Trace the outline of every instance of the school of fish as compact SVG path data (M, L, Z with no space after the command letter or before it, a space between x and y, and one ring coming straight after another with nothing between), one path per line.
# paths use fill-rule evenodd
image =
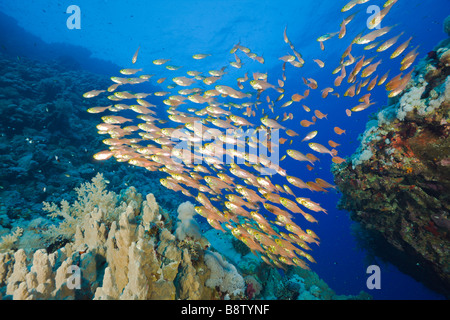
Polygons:
M298 125L307 128L327 119L327 114L315 109L312 117L295 121L291 110L301 108L307 113L312 110L303 102L316 90L325 99L331 94L337 97L358 97L359 104L341 111L350 117L353 112L361 112L373 105L370 91L376 86L385 85L389 97L394 97L404 90L411 76L413 63L418 55L417 47L402 58L400 71L411 69L405 76L401 73L389 78L389 71L382 75L375 74L383 59L376 56L397 44L404 32L383 41L373 42L389 33L395 26L377 28L398 0L387 0L381 13L368 23L369 33L355 36L343 53L339 64L333 72L337 76L332 87L321 88L314 78L303 76L304 88L289 97L284 88L287 78L284 71L288 68L300 68L310 61L322 69L326 63L318 58L306 62L288 37L286 27L283 34L284 41L290 48L290 53L280 58L283 78L274 80L266 73L255 72L236 79L236 88L220 84L228 68L240 69L247 63L265 64L264 58L239 43L235 44L230 51L233 61L217 70L203 71L191 70L172 78L165 91L138 93L131 91L133 85L149 82L156 76L142 73L143 69L120 69L121 77L111 77L113 84L107 89L90 91L84 94L84 98L93 98L105 92L112 104L88 109L90 113L108 112L97 127L98 133L110 136L103 141L109 148L94 154L95 160L106 160L111 158L153 171L161 171L167 175L159 181L167 188L193 198L198 202L195 211L206 219L212 227L223 232L228 232L248 246L253 253L259 256L268 264L277 268L293 265L308 269L309 262L316 262L309 252L312 244L319 245L319 237L310 229L302 226L318 222L314 216L327 211L308 197L311 192L327 192L333 185L320 178L305 182L292 172L287 172L280 163L288 156L311 171L319 157L330 157L335 164L346 160L338 156L338 144L330 139L327 146L313 141L320 132L310 128L308 133L298 133ZM344 39L358 11L342 19L339 29L318 38L321 50L325 50L324 42L336 36ZM184 67L170 64L171 58L153 59L153 65L175 72ZM396 47L389 58L396 59L410 46L412 36ZM145 99L150 95L165 97L164 106L156 106ZM343 13L370 0L352 0L341 9ZM208 59L212 54L198 53L191 57L196 60ZM131 110L137 116L128 118L118 114L125 110ZM346 130L336 126L332 129L338 137ZM167 111L167 120L157 116L157 110ZM169 79L160 77L154 82L160 86ZM133 64L137 62L139 47L132 58ZM260 154L247 152L249 148L259 149ZM284 150L286 154L280 157L271 157ZM339 86L345 86L342 94L337 93ZM281 118L280 109L287 110ZM280 146L284 144L289 145L286 150ZM273 94L279 95L275 100L271 98ZM262 147L267 153L260 152Z

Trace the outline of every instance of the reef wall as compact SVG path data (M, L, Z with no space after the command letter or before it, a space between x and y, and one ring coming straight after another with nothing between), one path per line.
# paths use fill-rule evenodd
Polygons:
M340 165L334 165L333 172L337 186L342 193L338 207L350 211L352 219L359 222L364 229L375 231L392 246L405 253L420 269L430 271L439 278L444 291L450 292L450 249L449 245L450 229L450 138L449 108L450 104L450 38L443 41L417 65L411 80L402 94L389 100L387 105L368 123L359 148L347 162Z

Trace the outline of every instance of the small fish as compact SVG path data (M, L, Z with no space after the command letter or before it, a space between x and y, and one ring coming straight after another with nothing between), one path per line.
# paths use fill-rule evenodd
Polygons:
M361 75L363 78L371 76L376 70L379 65L381 64L382 60L380 59L379 61L368 66L362 71Z
M302 95L295 93L297 94L293 94L291 98L291 100L297 102L301 101L304 97Z
M343 23L344 21L341 24L341 28L339 32L338 38L341 39L346 35L346 25L347 24Z
M358 4L358 0L352 0L345 5L344 6L341 10L341 12L345 12L350 10L355 6Z
M196 82L196 80L192 78L189 78L183 76L177 77L176 77L171 80L178 85L183 86L189 86Z
M402 44L391 54L390 58L393 59L397 57L403 53L409 45L409 44L413 37L410 37L409 39Z
M400 34L395 37L392 38L386 41L379 46L376 51L378 52L382 52L388 49L395 44L398 40L404 33L405 32L401 32Z
M388 77L390 70L387 72L381 77L378 83L378 86L382 86L380 85L384 84Z
M125 122L133 122L133 120L129 119L119 116L104 116L101 118L105 123L110 124L121 124Z
M331 156L335 156L337 152L336 151L334 148L333 151L330 151L329 149L322 145L318 143L312 143L312 142L307 145L313 150L320 153L327 153L331 155Z
M87 112L92 113L100 113L111 107L111 105L109 106L101 107L97 107L89 108L87 111Z
M297 202L310 210L314 211L315 212L323 212L327 213L327 211L321 207L318 203L312 201L308 198L298 197L300 198L296 198L296 200Z
M286 25L284 30L283 37L285 43L288 44L290 43L289 39L288 39L286 31L287 31L287 27Z
M192 56L194 59L198 60L203 59L209 56L211 56L211 54L196 54Z
M348 96L353 97L355 96L356 85L352 85L352 86L348 88L346 92L345 91L344 96Z
M316 116L316 117L320 119L327 118L327 114L323 114L321 111L317 110L315 110L314 113Z
M95 154L94 154L93 158L96 160L106 160L110 158L111 158L114 154L115 153L109 150L103 150L105 151L101 151Z
M418 54L417 50L419 47L418 45L416 48L407 54L401 62L401 66L400 70L403 71L407 69L413 64L419 53Z
M301 126L306 127L310 127L308 126L314 125L314 122L312 122L307 120L303 120L300 122Z
M138 55L140 48L140 46L139 46L132 58L132 63L135 64L137 60Z
M279 58L279 60L281 60L285 62L291 62L295 60L296 58L295 56L291 55L286 55Z
M173 71L180 70L178 69L182 68L182 66L178 66L166 65L166 69Z
M385 17L389 12L393 6L397 1L398 0L391 0L389 5L385 6L383 10L382 10L377 14L375 14L375 17L369 21L367 25L369 29L372 29L380 25L380 24Z
M366 109L372 105L376 103L363 103L361 104L356 106L351 109L352 112L357 112L362 111ZM334 131L338 134L342 134L337 132L336 131L336 130ZM343 130L343 133L345 133L345 130ZM342 128L341 131L338 132L342 132Z
M313 139L316 135L317 137L318 131L316 130L314 131L313 131L307 134L301 141L304 142L302 141L307 141Z
M344 134L345 134L346 130L344 130L338 127L334 127L334 132L339 135Z
M376 86L378 78L378 74L374 79L372 79L368 85L367 90L368 91L374 90L372 89Z
M337 163L335 164L340 164L346 161L346 160L337 156L335 156L332 158L332 162Z
M328 94L334 91L334 88L328 87L326 88L321 91L322 93L322 98L326 99L325 98L329 95Z
M280 125L276 120L267 117L267 116L265 117L260 119L262 124L263 123L266 126L270 128L277 129L285 129L285 127Z
M298 134L294 131L290 129L288 129L287 131L286 129L286 134L291 137L298 136Z
M321 68L323 68L325 65L325 63L319 59L314 59L313 61Z
M169 59L155 59L157 60L153 60L153 64L157 65L161 65L166 63L171 60Z
M394 26L388 26L390 27L385 27L371 32L364 36L363 36L356 40L356 43L359 44L366 44L370 42L371 42L377 38L382 36L390 31Z
M378 42L374 42L370 43L363 48L365 50L370 50L378 46L378 44L379 46L381 42L380 41Z
M120 72L121 73L125 75L132 75L143 70L142 68L138 69L121 69Z
M251 79L250 84L255 90L265 90L269 88L272 88L276 90L281 93L282 93L282 88L278 88L275 86L265 81L261 80L252 80Z
M331 140L329 140L328 143L332 148L336 148L337 147L341 145Z
M321 36L318 38L317 39L318 42L323 43L325 41L330 39L339 34L339 32L335 32L331 33L328 33L322 36Z
M323 52L325 49L325 45L324 47L323 41L319 41L320 47Z
M413 69L412 69L409 74L406 75L399 81L394 85L391 91L388 95L389 98L395 97L396 96L402 92L406 87L408 83L411 78L412 72L415 70Z
M105 92L107 90L91 90L91 91L84 93L83 96L85 98L92 98L97 96L101 93Z

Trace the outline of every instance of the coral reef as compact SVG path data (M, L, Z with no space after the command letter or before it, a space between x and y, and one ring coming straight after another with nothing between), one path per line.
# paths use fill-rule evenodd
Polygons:
M10 235L3 237L0 243L0 299L96 299L100 300L121 299L265 299L370 299L364 292L357 296L337 296L314 272L295 267L289 267L284 275L249 252L238 265L226 255L241 256L237 251L232 252L231 236L227 234L212 247L205 236L212 236L213 228L203 236L193 218L193 205L187 201L178 207L178 223L159 206L153 194L148 194L145 198L133 187L129 187L119 194L107 190L104 175L98 174L91 181L83 184L77 188L78 199L72 203L63 200L60 206L53 203L45 203L44 207L54 221L28 223L28 230L17 229ZM41 238L30 247L30 241L21 241L32 228L38 227Z
M83 98L82 94L91 86L101 87L109 83L109 78L78 69L74 70L62 65L60 61L41 62L22 57L10 57L0 51L0 67L3 71L0 77L0 151L0 197L5 211L5 217L12 221L23 218L30 219L30 213L39 211L42 201L58 201L76 198L73 188L90 179L99 171L104 172L106 178L110 183L110 188L116 191L127 187L127 182L133 180L133 185L141 187L140 191L145 194L152 192L156 194L164 188L159 183L159 174L139 171L134 168L124 168L113 161L98 163L91 156L102 147L102 137L96 134L97 117L85 111L96 106L94 102ZM167 209L175 210L183 200L166 191L161 193L160 201ZM3 226L11 227L4 218L0 218ZM107 104L111 101L105 98L97 102Z
M450 289L450 259L449 255L450 217L450 197L448 191L450 187L450 138L449 112L450 102L450 69L448 64L450 53L450 38L442 42L420 62L413 74L413 77L402 94L389 100L388 105L378 113L375 119L369 122L361 139L361 146L348 162L333 167L335 182L342 193L339 208L351 211L351 218L361 223L366 230L375 230L392 246L405 253L425 270L430 270L439 278L444 291Z

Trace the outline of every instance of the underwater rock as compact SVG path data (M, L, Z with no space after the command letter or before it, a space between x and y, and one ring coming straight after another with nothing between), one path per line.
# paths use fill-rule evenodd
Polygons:
M450 16L448 16L444 21L443 28L445 33L449 36L450 36Z
M449 65L450 43L448 39L441 42L435 50L420 62L404 92L399 96L389 100L388 106L378 113L378 121L372 121L367 126L359 148L348 162L333 167L335 182L342 194L338 207L350 211L352 219L360 223L367 230L375 230L392 246L404 252L415 262L438 277L438 290L450 291L450 248L449 244L450 180L449 154L450 146L450 126L449 122L450 100L450 69Z

